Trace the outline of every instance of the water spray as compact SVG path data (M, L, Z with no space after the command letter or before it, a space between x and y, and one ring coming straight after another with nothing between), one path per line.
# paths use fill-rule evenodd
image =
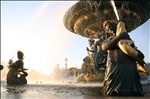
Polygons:
M115 5L114 0L110 0L110 1L112 5L116 16L118 21L121 20L119 18L119 14L118 13Z

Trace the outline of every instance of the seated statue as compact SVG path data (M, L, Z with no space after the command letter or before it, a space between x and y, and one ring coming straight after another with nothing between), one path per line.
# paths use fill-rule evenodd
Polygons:
M95 69L91 64L91 60L90 60L89 56L86 56L83 60L83 65L82 63L81 68L82 74L77 76L76 79L78 82L82 81L87 82L91 82L102 81L104 77L105 76L101 73L98 73Z
M24 64L23 60L24 58L24 54L20 51L18 51L17 54L18 60L17 61L13 63L13 62L10 58L9 63L9 67L8 65L9 70L7 74L7 79L6 77L7 83L7 85L14 85L27 84L27 79L26 78L28 75L28 73L24 71L28 69L23 68Z

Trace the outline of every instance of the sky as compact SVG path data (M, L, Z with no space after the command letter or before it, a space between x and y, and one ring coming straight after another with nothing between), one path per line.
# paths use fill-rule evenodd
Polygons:
M88 38L83 37L79 35L72 33L64 27L63 22L63 17L65 13L76 1L2 1L1 4L1 61L4 61L8 62L10 58L14 61L18 60L17 59L17 54L16 54L18 50L22 51L25 55L24 62L24 67L29 69L30 70L34 69L45 74L50 74L55 66L59 63L61 68L65 68L65 58L67 58L67 68L74 67L80 68L82 63L83 63L83 58L87 55L86 48L87 47L89 47L88 40ZM150 33L150 20L147 21L147 22L133 31L133 33L130 33L132 37L139 49L143 51L143 53L147 55L146 56L145 60L150 63L150 51L149 53L150 47L150 39L149 41ZM146 40L144 39L147 38Z

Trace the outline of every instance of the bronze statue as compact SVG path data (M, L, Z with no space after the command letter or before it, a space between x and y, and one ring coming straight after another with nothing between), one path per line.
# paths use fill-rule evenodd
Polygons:
M28 73L24 71L26 70L28 70L24 68L24 61L23 63L24 56L23 52L19 51L17 53L18 60L17 61L13 63L13 62L10 58L9 63L9 67L8 65L9 70L7 74L7 85L14 85L27 84L27 79L26 78L28 74Z
M93 58L96 51L95 48L95 40L91 38L92 39L88 39L89 44L90 48L90 50L87 46L86 50L90 52L92 52L92 56Z
M99 70L99 68L105 68L106 66L105 67L106 63L107 55L107 51L102 50L102 46L101 48L102 44L102 41L106 39L104 36L98 35L98 39L95 44L95 48L94 46L95 50L95 55L94 60L95 68L98 72Z
M83 62L81 66L81 70L82 74L78 75L76 78L77 81L80 82L94 82L103 81L104 77L104 74L98 73L97 72L93 66L91 64L91 58L90 60L89 56L86 56L83 60Z
M90 56L86 56L83 60L83 62L81 66L81 74L76 77L76 80L79 82L85 82L90 78L91 78L94 73L95 73L94 69L91 65L91 63L90 65L91 61L89 57Z
M118 43L119 48L126 54L135 59L138 65L138 70L144 72L148 75L149 75L148 71L145 69L144 65L147 65L145 61L144 62L144 58L142 59L140 58L138 54L141 52L136 48L138 47L132 47L132 44L135 43L131 40L120 40ZM123 22L119 22L117 26L117 30L116 35L119 35L121 33L126 32L125 24Z
M94 68L90 65L90 61L91 61L89 57L87 55L83 60L83 64L81 66L81 70L83 74L86 74L91 75L95 73L94 70Z
M121 40L131 40L131 39L127 32L124 32L118 35L116 35L117 24L114 22L105 21L103 25L105 31L108 33L109 33L113 35L111 36L102 43L102 49L108 52L106 69L105 73L104 84L103 88L102 93L107 96L144 96L144 95L141 82L140 81L140 76L137 67L136 60L133 58L127 55L119 48L118 43ZM143 53L139 51L138 56L139 58L143 59L144 57ZM135 47L134 43L130 46Z

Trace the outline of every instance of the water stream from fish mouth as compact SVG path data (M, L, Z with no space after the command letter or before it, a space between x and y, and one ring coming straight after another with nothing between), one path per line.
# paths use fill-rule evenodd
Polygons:
M40 98L49 99L95 99L104 98L108 98L108 97L106 97L102 96L101 91L102 87L102 83L84 83L66 82L42 82L41 84L37 84L32 82L26 85L10 86L5 85L7 84L1 84L1 99L42 99ZM145 96L140 98L145 98L150 97L150 83L147 83L145 80L143 90L144 88ZM109 97L109 98L113 99L115 99L118 97ZM124 97L120 98L117 99L124 99ZM130 98L133 99L133 98L134 97Z

